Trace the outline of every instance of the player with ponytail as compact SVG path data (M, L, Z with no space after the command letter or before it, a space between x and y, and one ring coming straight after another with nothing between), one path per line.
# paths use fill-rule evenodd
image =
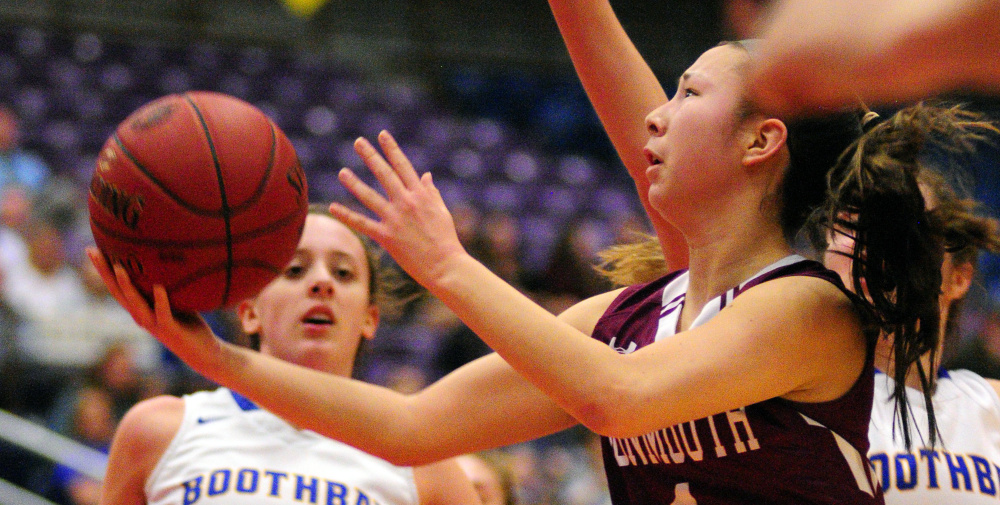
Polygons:
M961 195L945 175L960 174L961 164L980 144L998 139L999 128L978 114L959 107L918 103L885 118L875 117L866 124L866 133L845 156L831 176L843 181L832 190L832 197L812 221L812 236L818 246L826 246L825 263L875 306L908 304L920 308L921 318L915 321L899 310L880 320L881 334L876 353L877 374L870 434L870 459L886 491L886 503L905 504L943 503L970 504L994 500L996 471L1000 453L996 441L1000 433L1000 383L964 370L945 370L939 366L941 350L960 313L960 305L971 284L979 251L1000 252L1000 221L982 215L979 202ZM923 205L924 215L917 225L899 218L900 209L908 205L912 214L916 205ZM889 256L905 258L919 268L880 268ZM977 477L960 482L961 476L947 468L971 468ZM909 242L887 240L908 224ZM895 192L909 195L906 203L884 195ZM929 262L938 269L931 276L922 264ZM865 199L882 205L858 203ZM862 218L866 211L875 218Z

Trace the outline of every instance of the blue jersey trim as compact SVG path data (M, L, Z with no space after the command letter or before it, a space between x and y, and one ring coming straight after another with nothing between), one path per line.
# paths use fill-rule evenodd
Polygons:
M937 375L938 379L950 379L949 371L943 368L939 368ZM874 372L877 374L883 374L885 373L881 370L875 367Z
M234 391L230 391L232 396L234 400L240 408L244 411L258 410L260 408L247 398Z

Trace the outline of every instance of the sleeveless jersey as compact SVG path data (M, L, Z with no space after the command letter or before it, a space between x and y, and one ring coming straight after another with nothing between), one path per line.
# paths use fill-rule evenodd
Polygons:
M887 504L965 504L996 503L1000 492L1000 401L993 387L982 377L968 370L941 371L932 400L940 435L934 447L929 447L925 402L922 394L917 389L907 388L910 417L911 450L905 451L900 419L895 415L895 407L891 395L895 382L883 372L875 375L875 395L869 435L871 444L869 455L877 477L882 481Z
M837 400L820 403L803 403L775 398L734 410L664 428L641 436L624 439L601 437L612 502L617 505L662 504L881 504L883 498L865 457L868 447L867 433L873 390L873 371L871 354L858 380L847 393ZM679 271L653 282L624 289L597 323L593 336L622 353L629 353L675 334L688 283L687 271ZM845 290L838 276L818 263L793 255L774 263L708 303L691 326L703 324L749 288L772 279L789 276L809 276L824 279Z
M299 430L234 392L222 388L211 392L201 392L183 397L185 407L181 427L146 482L145 490L149 505L175 505L318 504L361 505L418 504L418 498L412 468L398 467L347 445L306 430Z

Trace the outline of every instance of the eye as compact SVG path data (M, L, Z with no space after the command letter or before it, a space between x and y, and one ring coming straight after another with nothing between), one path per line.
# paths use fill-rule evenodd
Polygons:
M356 276L355 270L349 266L337 265L332 268L332 272L335 278L343 282L352 281Z
M684 97L698 96L698 92L691 88L686 88L682 91L684 91Z
M299 278L305 273L306 269L302 265L293 264L286 268L283 274L286 278L294 279Z

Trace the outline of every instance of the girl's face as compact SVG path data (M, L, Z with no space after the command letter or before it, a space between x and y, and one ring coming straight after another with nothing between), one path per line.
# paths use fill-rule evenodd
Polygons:
M302 237L293 258L281 275L265 287L256 298L242 303L239 312L244 331L261 335L261 352L297 364L346 376L351 374L353 363L361 338L373 338L378 321L378 310L369 297L370 273L363 244L344 224L329 216L309 214L306 219Z
M682 76L675 96L647 116L646 123L650 136L644 151L650 164L646 173L651 185L649 195L651 203L662 212L671 210L680 202L704 202L707 195L718 193L720 184L734 176L744 153L740 132L740 106L743 102L743 85L750 60L747 52L737 47L726 45L713 48L705 52Z

